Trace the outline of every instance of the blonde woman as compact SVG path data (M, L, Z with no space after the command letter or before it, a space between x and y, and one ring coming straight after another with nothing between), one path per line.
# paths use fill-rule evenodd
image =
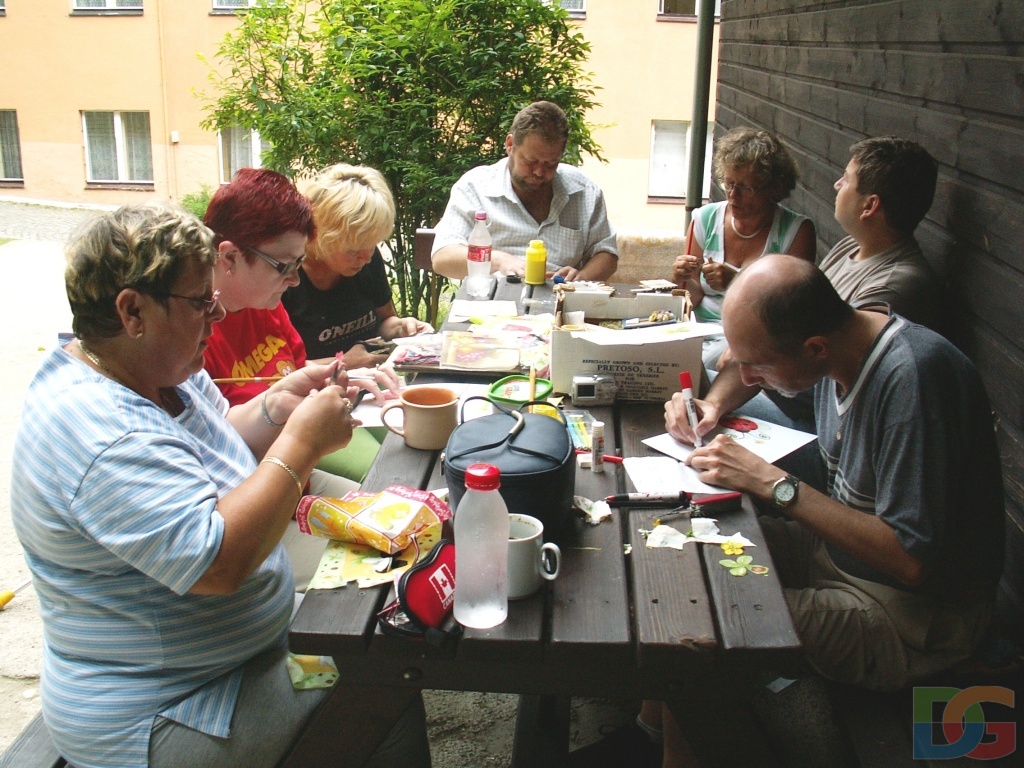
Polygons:
M378 336L386 340L432 331L431 326L413 317L398 317L385 271L384 262L377 245L391 236L395 218L394 200L384 177L376 170L368 167L337 164L323 170L304 190L312 205L317 234L307 245L307 256L299 273L299 284L286 291L283 300L292 321L304 341L308 356L313 359L330 357L343 352L345 365L350 369L383 363L387 355L374 353L365 342Z

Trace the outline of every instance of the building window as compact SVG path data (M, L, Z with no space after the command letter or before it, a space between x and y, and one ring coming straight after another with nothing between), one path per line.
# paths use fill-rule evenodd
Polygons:
M574 15L586 15L586 0L560 0L560 6Z
M679 121L653 121L648 196L652 198L685 199L687 191L688 175L689 149L691 134L691 123ZM708 198L710 193L710 180L711 158L714 130L714 124L709 122L707 130L704 175L702 187L702 198Z
M153 167L149 112L114 112L88 111L82 113L86 148L87 182L153 182Z
M23 174L21 161L20 140L15 110L0 110L0 181L23 181Z
M107 10L130 9L143 9L143 0L73 0L73 8L76 10L89 10L96 9Z
M215 10L233 10L242 9L256 5L260 0L213 0L212 8Z
M696 17L697 11L698 0L659 0L659 15L666 16L679 16ZM715 0L714 7L714 14L716 18L720 16L721 4L721 0Z
M261 155L270 148L269 143L262 139L256 130L233 127L220 130L221 174L221 183L228 183L233 179L238 170L244 167L262 168Z

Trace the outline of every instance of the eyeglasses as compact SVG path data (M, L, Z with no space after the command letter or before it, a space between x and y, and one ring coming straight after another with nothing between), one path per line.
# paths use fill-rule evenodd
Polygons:
M727 193L734 193L740 196L759 193L770 186L769 182L758 186L751 186L725 181L723 186Z
M212 316L216 312L221 292L220 290L214 290L209 298L205 296L191 296L181 295L167 292L151 294L157 297L177 298L183 300L188 301L195 311L203 311L208 315Z
M305 259L305 253L293 262L282 262L266 254L254 247L249 247L247 250L261 258L276 270L281 276L288 277L296 273Z

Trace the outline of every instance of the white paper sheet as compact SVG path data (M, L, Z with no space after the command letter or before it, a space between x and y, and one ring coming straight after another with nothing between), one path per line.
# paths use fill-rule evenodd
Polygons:
M497 316L514 317L519 314L515 300L488 300L478 301L463 299L457 299L452 302L448 318L448 322L464 322L475 317L492 317Z
M677 460L668 456L659 457L636 457L624 459L623 465L638 492L647 493L677 493L681 490L690 493L719 493L727 489L706 484L700 480L697 471Z
M725 434L769 463L773 463L806 444L816 439L816 435L736 414L730 414L720 420L719 426L703 439L705 445L720 434ZM693 451L693 447L675 440L671 435L665 433L655 437L644 439L642 442L652 448L682 461L686 460Z
M372 396L367 395L360 404L353 412L353 418L362 422L362 426L369 427L379 427L384 426L380 417L381 407ZM405 388L410 389L422 386L440 387L451 390L460 396L459 413L463 414L463 404L466 399L474 395L486 396L488 391L488 385L484 384L458 383L447 383L415 385ZM482 401L475 401L466 408L465 415L466 420L491 413L491 405ZM401 409L393 409L388 418L390 425L401 428L403 424L403 413Z

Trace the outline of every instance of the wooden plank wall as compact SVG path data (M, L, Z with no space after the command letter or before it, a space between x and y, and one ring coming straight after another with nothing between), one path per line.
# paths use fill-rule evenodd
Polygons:
M752 125L776 131L794 152L803 178L787 205L814 218L819 233L818 258L843 235L833 216L834 184L849 158L849 145L866 136L894 134L920 141L941 164L934 206L916 233L925 253L946 278L951 312L947 335L976 362L983 375L996 415L1007 499L1008 554L1000 598L1000 616L1024 638L1024 327L1024 2L1012 0L722 0L716 129L719 134L737 125Z

